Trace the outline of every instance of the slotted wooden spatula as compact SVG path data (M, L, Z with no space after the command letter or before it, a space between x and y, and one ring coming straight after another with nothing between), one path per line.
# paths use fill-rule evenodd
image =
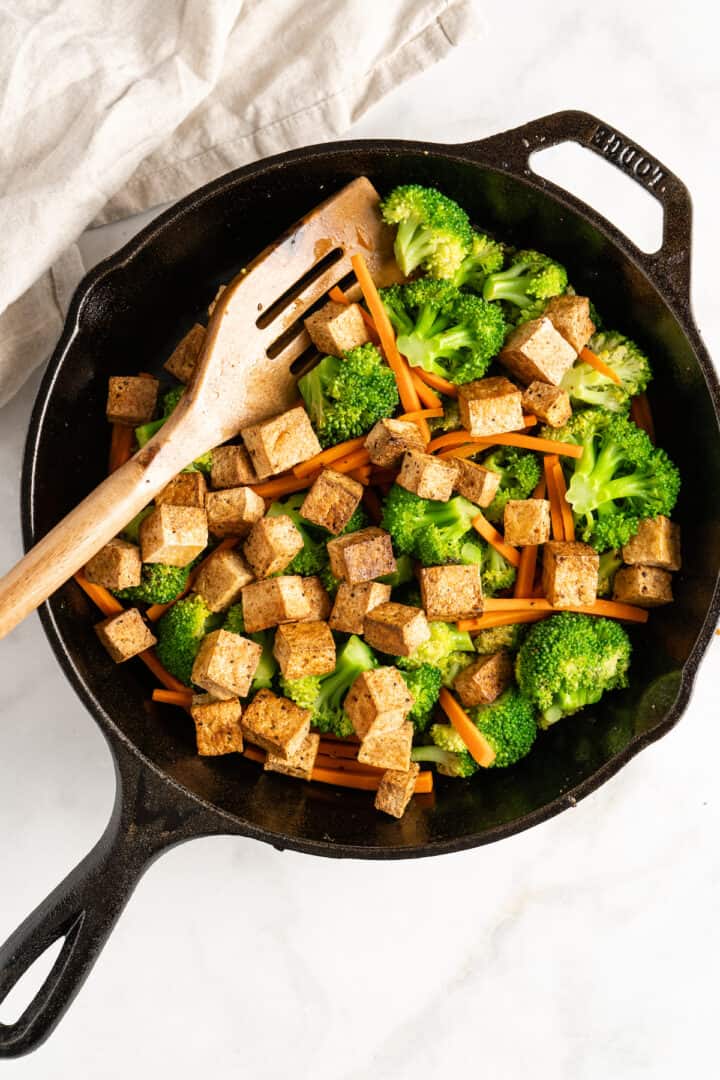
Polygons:
M305 311L351 271L350 256L361 251L378 286L397 280L398 274L392 255L392 232L382 223L378 209L379 195L366 177L359 177L321 204L263 252L225 288L216 303L192 383L171 416L151 441L101 484L39 542L4 578L0 579L0 638L13 628L68 579L145 507L179 471L203 454L238 434L243 427L284 410L298 396L290 366L311 344L301 322Z

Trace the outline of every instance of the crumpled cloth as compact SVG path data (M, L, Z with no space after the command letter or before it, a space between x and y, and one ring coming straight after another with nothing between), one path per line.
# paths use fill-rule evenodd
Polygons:
M257 158L340 135L386 93L480 31L480 13L474 0L236 0L8 0L0 8L0 401L3 405L50 353L60 333L68 302L85 269L75 241L88 225L108 222L178 198L225 172Z

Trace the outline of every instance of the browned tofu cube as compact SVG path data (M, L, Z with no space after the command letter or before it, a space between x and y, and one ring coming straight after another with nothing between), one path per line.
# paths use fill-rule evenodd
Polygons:
M331 469L324 469L312 485L301 506L299 512L305 519L335 535L341 533L348 523L360 502L364 489L362 484L348 476Z
M454 482L454 490L459 494L478 506L483 508L489 506L497 492L501 478L499 473L466 459L456 459L457 472Z
M86 565L84 569L85 576L89 582L99 585L113 591L140 585L142 566L139 548L135 545L116 537L107 543Z
M522 382L528 385L535 380L558 385L565 374L578 358L576 351L555 328L549 318L543 317L522 324L513 331L507 339L499 356L500 360L510 372Z
M380 528L372 526L329 541L327 545L331 571L335 577L352 584L368 581L393 573L397 567L389 534Z
M195 324L179 343L164 365L166 370L181 382L188 384L193 376L197 361L204 345L205 335L205 328L199 324Z
M307 618L311 612L310 601L305 591L303 578L296 575L287 575L252 583L244 587L242 591L243 614L246 632L253 633L282 623L297 621Z
M199 472L178 473L155 499L157 505L167 504L181 506L204 507L207 488L206 480L203 474Z
M622 549L623 561L630 565L654 566L669 571L677 571L681 568L680 527L661 514L656 517L642 520L637 533Z
M240 721L242 710L239 700L235 697L225 700L216 700L209 694L194 695L190 711L196 727L197 753L202 756L216 756L232 753L241 753L243 749L242 729Z
M521 391L507 379L501 376L476 380L458 387L458 401L461 421L464 427L474 436L482 436L515 431L523 428L523 415L521 401Z
M246 739L270 753L286 760L291 759L297 754L309 733L311 713L285 698L277 696L267 689L261 689L245 711L242 720L243 733Z
M589 546L581 542L551 541L543 545L543 559L542 582L544 595L553 606L561 608L590 605L596 600L599 564L599 555Z
M285 569L292 560L302 549L304 544L302 536L290 517L286 515L264 516L253 525L243 547L244 555L257 578L268 577Z
M159 384L157 379L147 376L110 376L106 412L107 418L109 422L134 427L147 422L152 419L156 406Z
M368 329L363 319L359 305L355 303L347 305L330 300L320 309L309 316L304 321L305 327L313 343L320 352L340 357L344 352L369 341Z
M590 315L590 303L587 297L572 295L565 295L552 298L548 303L543 313L545 317L549 318L555 328L572 347L579 354L586 345L596 329Z
M427 453L410 450L403 456L401 468L396 480L398 485L422 498L445 502L451 497L457 472L457 467L453 459L443 460Z
M206 507L209 531L216 537L244 537L249 533L254 523L264 516L265 508L264 500L248 486L209 492L206 497Z
M635 565L621 568L615 575L613 596L614 600L646 608L659 606L673 602L672 577L669 571L653 566Z
M569 394L561 387L538 381L533 381L524 391L522 397L523 409L535 416L550 427L559 428L569 421L572 411Z
M377 422L366 437L365 446L373 463L381 468L390 467L400 462L406 452L413 450L423 453L425 449L425 442L416 424L412 422L393 419L384 419Z
M298 749L289 758L284 758L272 753L268 753L264 765L264 770L278 773L305 780L312 780L312 773L319 749L320 741L320 734L312 733L307 735Z
M329 674L334 670L336 662L335 642L327 623L319 621L312 622L305 621L280 625L276 632L273 652L285 679L297 679L306 676Z
M399 727L389 731L369 735L361 742L358 754L358 761L364 764L371 765L377 768L396 770L404 772L410 770L413 732L413 724L407 720Z
M347 694L344 703L344 710L351 721L355 732L361 739L393 730L401 727L415 702L400 672L394 667L381 667L363 672L357 677Z
M418 576L420 585L423 608L429 621L437 620L450 621L478 616L483 612L483 595L481 579L480 566L476 565L448 565L420 568Z
M319 577L303 577L302 581L304 594L309 606L309 614L301 621L328 621L331 610L331 602L328 593Z
M260 479L285 471L319 453L321 448L305 409L299 405L279 415L244 429L242 434L256 473Z
M504 538L507 543L513 546L523 546L543 544L550 539L551 518L550 509L550 504L549 500L532 498L523 500L508 500L504 512Z
M217 550L204 561L195 578L193 588L205 601L211 612L222 612L240 600L243 588L254 580L254 575L240 553L234 550Z
M173 566L181 567L185 566L204 550L208 543L208 520L204 509L194 507L178 506L167 504L158 506L142 521L139 532L139 536L143 563L162 563Z
M456 676L453 685L464 707L493 703L513 681L513 664L511 655L507 652L501 651L490 655L486 655L471 664Z
M210 481L212 488L217 489L231 488L257 483L257 477L247 450L243 445L224 445L213 449L212 454L212 461Z
M380 604L367 613L364 620L364 635L368 644L379 651L398 656L410 656L423 643L429 639L430 631L424 611L419 608L390 601Z
M370 581L353 585L343 582L339 585L328 624L333 630L351 634L363 635L365 615L380 604L390 600L391 586L383 583Z
M415 785L420 769L419 764L412 762L408 771L392 770L386 771L381 780L377 791L374 805L376 809L384 812L398 819L402 817L411 798L414 793Z
M95 625L95 630L101 642L115 663L121 663L154 646L158 641L144 622L138 609L132 608L110 617Z
M204 688L215 697L222 700L234 697L245 697L249 692L262 652L262 646L238 634L220 629L206 635L203 639L193 665L191 678L193 683Z

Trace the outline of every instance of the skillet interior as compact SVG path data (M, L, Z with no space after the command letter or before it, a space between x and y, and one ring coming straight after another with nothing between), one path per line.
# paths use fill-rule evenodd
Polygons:
M720 446L712 398L692 346L678 321L639 268L581 214L530 184L477 164L463 149L373 143L299 152L240 172L191 199L147 231L133 257L112 259L80 306L79 327L41 391L29 447L25 488L27 539L41 536L103 478L109 440L103 409L109 374L159 371L173 344L204 311L218 287L282 230L330 192L361 173L369 176L381 192L409 180L436 184L465 206L474 220L519 243L549 251L566 264L577 290L591 295L609 323L635 336L653 357L656 375L651 397L662 442L683 471L684 485L676 517L684 528L684 569L676 579L676 604L653 614L647 633L637 634L632 687L543 735L529 759L512 770L490 771L474 782L438 781L436 797L419 798L398 824L376 815L368 795L302 784L259 772L257 766L240 759L199 759L194 753L192 724L179 710L147 702L151 680L138 663L115 667L97 642L91 627L98 617L76 585L68 585L54 597L43 617L57 653L111 740L118 729L151 763L197 796L232 816L228 826L241 832L263 830L271 842L332 855L394 856L450 850L492 840L548 816L602 782L644 744L664 732L676 720L694 672L693 648L706 620L720 565Z

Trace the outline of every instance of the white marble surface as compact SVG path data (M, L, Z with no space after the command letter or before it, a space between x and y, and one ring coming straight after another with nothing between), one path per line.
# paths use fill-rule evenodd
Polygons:
M290 1074L315 1080L403 1079L473 1073L494 1078L658 1080L714 1075L720 888L717 691L720 643L714 643L703 666L692 705L678 728L575 809L528 833L489 848L434 860L389 864L324 862L229 837L191 843L163 857L146 875L73 1009L46 1047L13 1065L17 1077L51 1080L61 1076L113 1080L128 1074L268 1078ZM716 49L718 17L707 3L691 9L667 3L610 1L600 5L487 5L488 36L389 97L348 134L465 141L561 107L587 108L636 138L687 180L696 202L693 306L709 347L720 357L720 324L716 296L718 234L716 196L720 102ZM62 677L34 616L0 647L0 681L4 689L0 797L3 866L0 888L0 938L4 937L89 849L105 824L112 800L113 772L101 735ZM21 451L37 378L0 415L0 567L20 554L18 494ZM137 227L129 222L86 237L84 248L89 261L111 251ZM627 204L611 183L587 175L584 192L619 219ZM0 1020L15 1018L5 1005Z

